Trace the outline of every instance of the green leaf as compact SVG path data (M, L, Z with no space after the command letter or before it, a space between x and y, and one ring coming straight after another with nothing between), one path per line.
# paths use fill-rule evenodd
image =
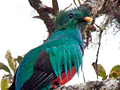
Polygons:
M120 78L120 65L115 65L117 66L114 66L111 70L109 74L109 78L114 78L115 79Z
M12 58L11 51L9 50L7 50L5 57L7 59L9 66L12 70L15 74L16 68L16 64L13 57Z
M103 80L107 78L105 69L104 68L101 64L97 64L98 68L98 76L102 77ZM97 74L96 68L96 64L94 63L92 63L92 65L94 68Z
M79 5L81 5L81 4L80 0L78 0Z
M1 90L7 90L9 87L9 77L3 76L1 80Z
M81 0L84 2L85 2L85 0Z
M57 0L52 0L52 4L53 10L55 15L57 15L58 11L59 13L59 8Z
M76 0L73 0L74 4L77 6L76 2L74 1Z
M19 64L23 58L22 56L19 56L14 60L17 61Z
M4 64L0 62L0 69L2 69L9 73L10 74L11 74L10 69Z

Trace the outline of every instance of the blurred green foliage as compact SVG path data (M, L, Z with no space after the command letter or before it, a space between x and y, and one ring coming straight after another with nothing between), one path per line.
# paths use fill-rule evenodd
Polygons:
M1 80L1 90L7 90L9 86L10 86L13 81L13 77L17 68L17 67L22 59L24 57L20 56L16 57L18 58L13 58L10 50L7 50L5 57L7 59L8 65L8 66L1 62L0 63L0 70L3 70L9 74L4 74L4 75ZM12 73L13 73L13 74L12 75Z
M94 62L93 61L92 65L96 73L96 75L98 71L98 76L102 77L102 81L103 80L107 79L108 76L107 74L106 76L106 71L104 67L100 64L97 64L97 69L96 67L96 63ZM109 78L108 79L119 79L120 77L120 65L115 65L111 70L109 73ZM97 71L96 72L96 70L97 70Z

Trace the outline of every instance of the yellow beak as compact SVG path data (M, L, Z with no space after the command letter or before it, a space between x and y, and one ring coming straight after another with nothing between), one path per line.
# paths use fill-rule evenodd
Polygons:
M83 18L85 19L84 20L88 22L92 21L92 18L91 18L87 16Z

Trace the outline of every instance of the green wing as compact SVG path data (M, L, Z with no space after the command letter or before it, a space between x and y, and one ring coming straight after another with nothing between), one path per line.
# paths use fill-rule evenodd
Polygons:
M64 70L66 74L66 78L69 78L67 77L68 75L67 73L69 68L71 75L72 78L72 66L75 66L76 70L76 71L80 71L78 70L81 64L81 69L82 67L82 54L81 47L77 44L69 44L71 45L65 44L67 45L63 45L53 46L46 49L46 52L50 53L49 54L50 61L53 69L57 77L60 77L61 80L61 67L64 66Z

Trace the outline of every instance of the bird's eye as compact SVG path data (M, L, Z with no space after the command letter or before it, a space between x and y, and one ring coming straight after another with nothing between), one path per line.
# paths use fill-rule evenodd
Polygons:
M73 14L71 14L73 13L69 14L69 18L73 18Z

